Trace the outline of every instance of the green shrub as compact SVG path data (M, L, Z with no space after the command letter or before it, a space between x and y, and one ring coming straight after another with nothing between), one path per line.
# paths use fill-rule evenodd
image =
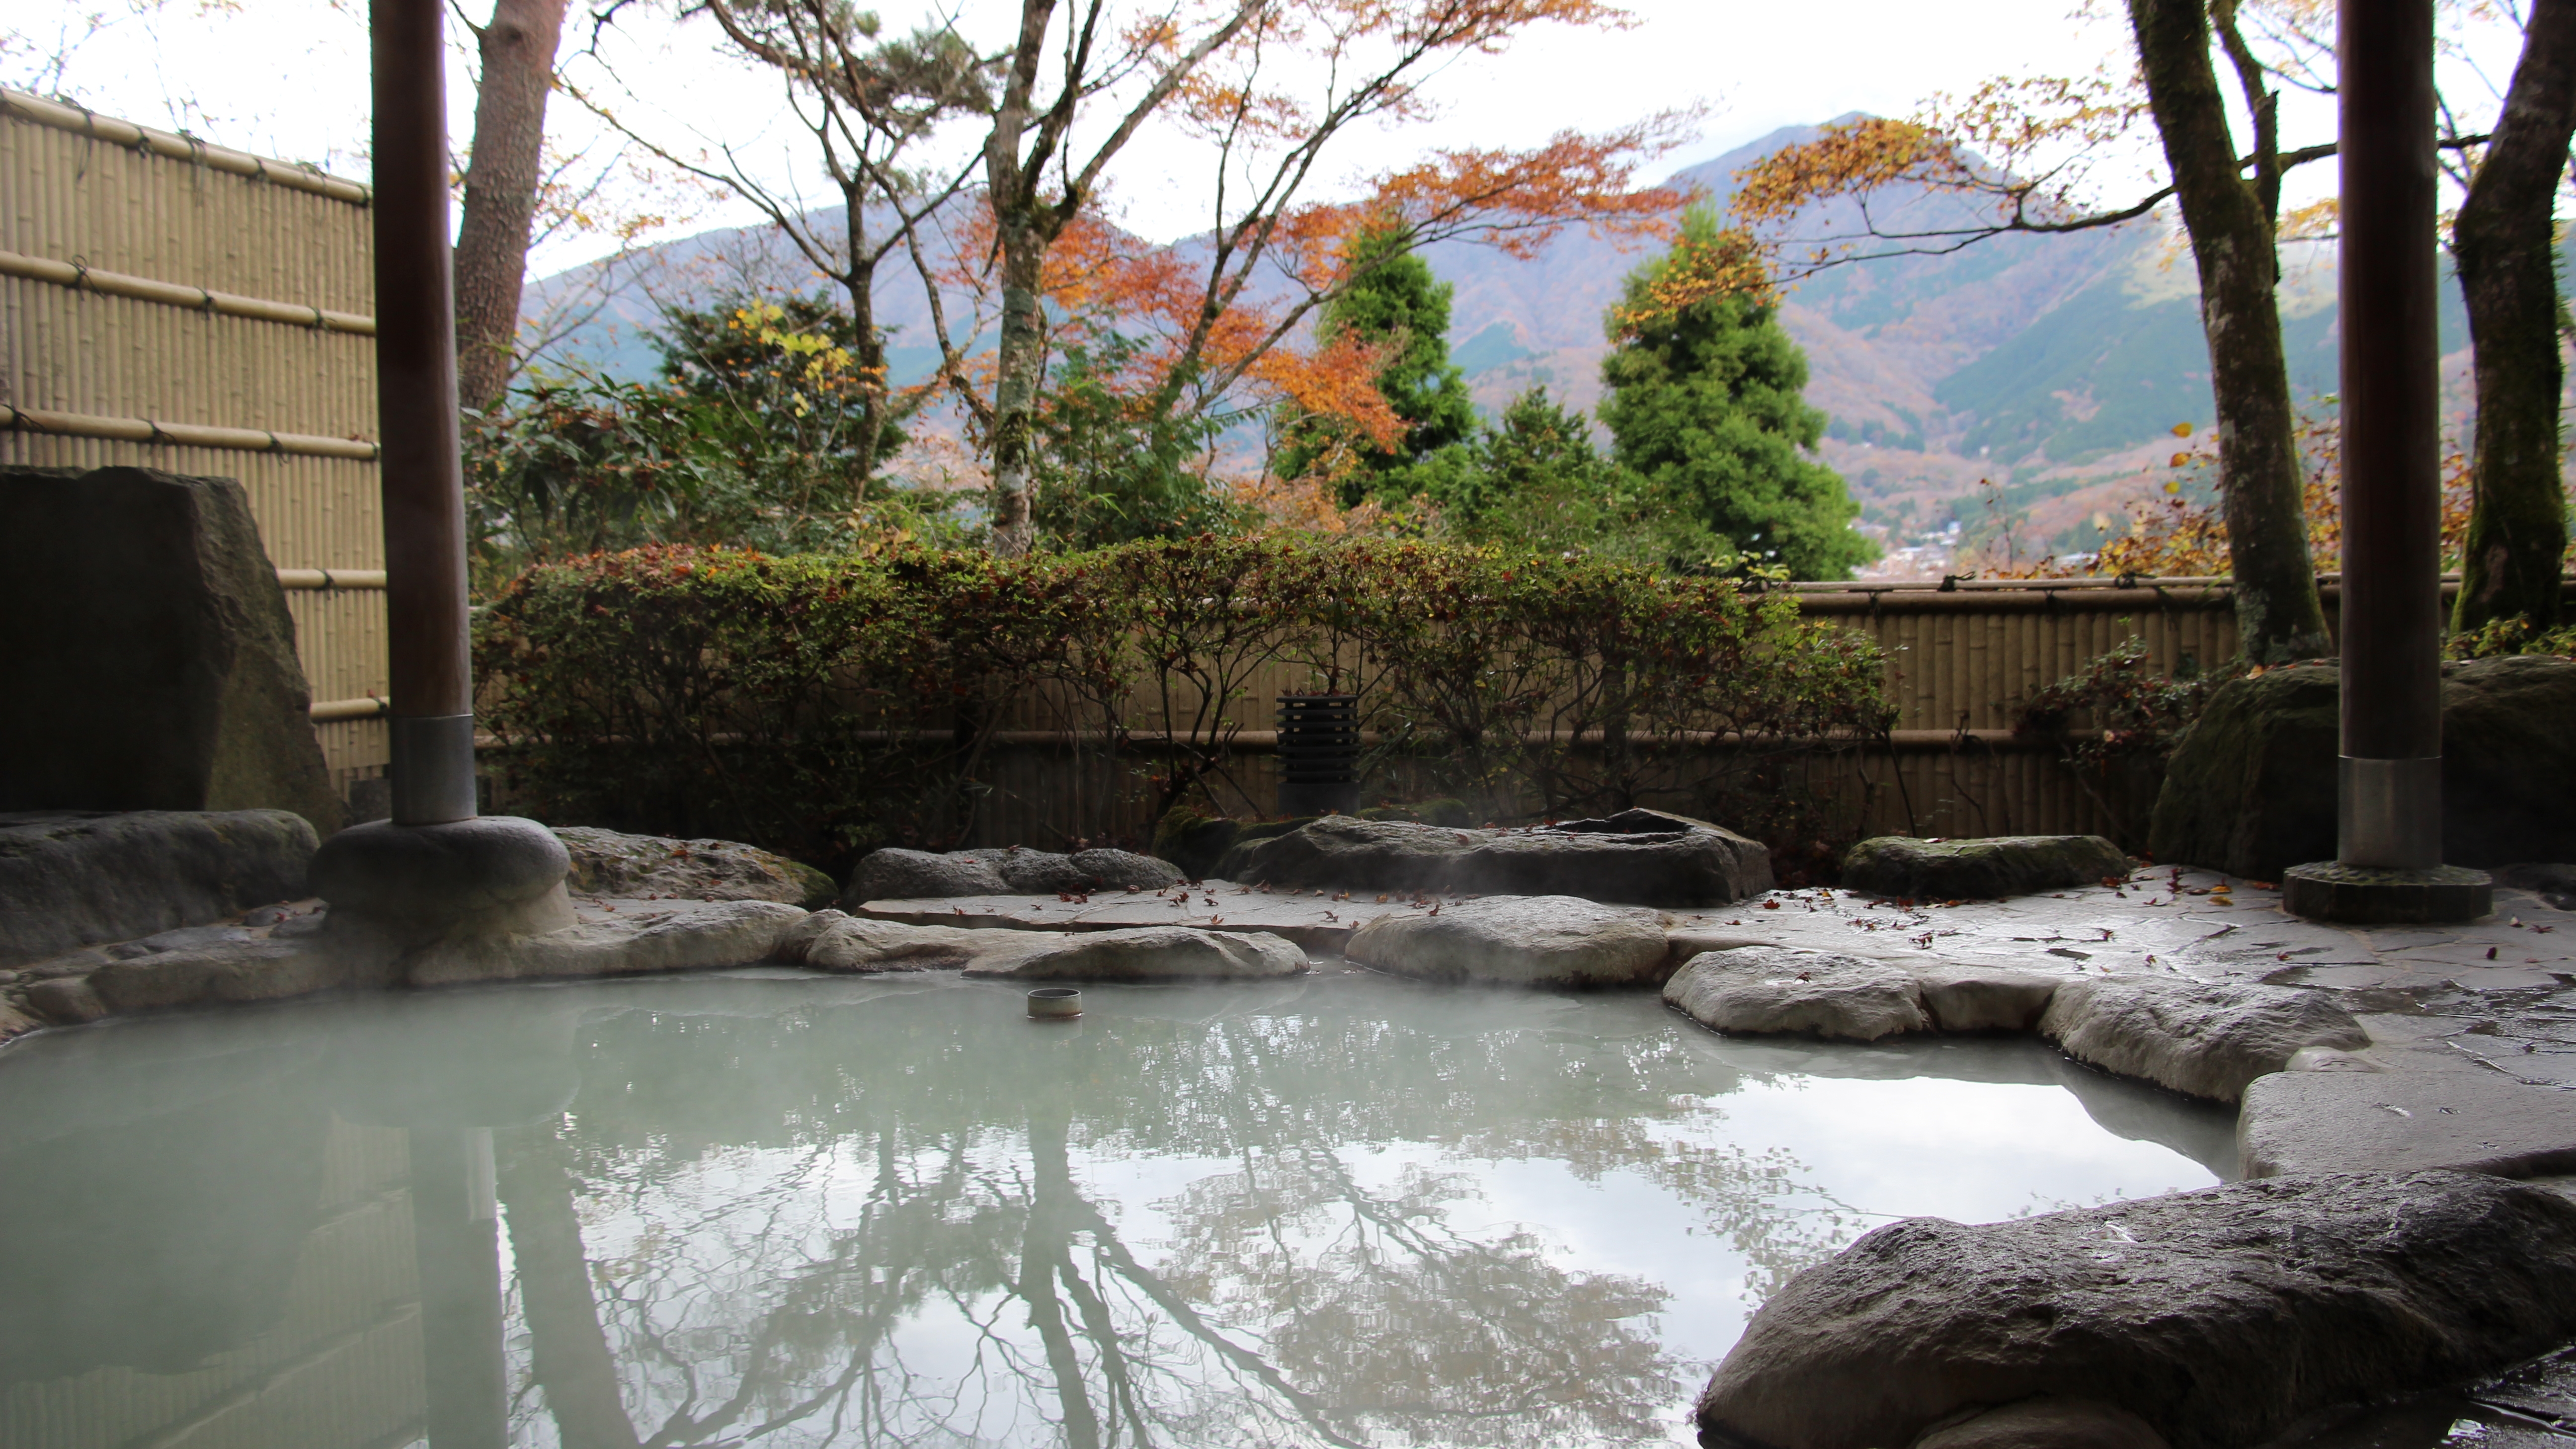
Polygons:
M1812 810L1781 805L1796 762L1887 726L1877 650L1861 635L1799 620L1792 598L1719 579L1672 579L1616 563L1413 544L1198 537L1018 559L911 548L873 557L768 557L734 550L654 547L531 568L479 615L481 718L504 741L505 780L535 813L561 821L744 839L835 869L884 843L949 848L972 837L1004 730L1044 730L1071 744L1068 778L1110 782L1079 801L1073 837L1140 842L1174 812L1257 818L1270 812L1245 779L1234 705L1283 666L1315 686L1362 695L1371 799L1453 798L1468 819L1534 819L1656 803L1721 818L1788 820L1812 834Z

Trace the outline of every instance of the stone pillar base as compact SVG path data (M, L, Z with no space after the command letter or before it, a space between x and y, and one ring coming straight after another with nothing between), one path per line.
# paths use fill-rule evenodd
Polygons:
M2399 870L2349 866L2327 860L2294 866L2283 878L2283 906L2290 913L2307 919L2346 924L2421 924L2470 922L2492 911L2492 881L2485 872L2454 866L2437 866L2424 870Z
M427 948L546 934L576 922L564 884L570 861L564 845L539 822L515 817L479 817L431 825L404 826L382 821L351 827L323 842L310 864L309 887L330 905L322 942L361 978L392 984L401 977L401 961Z

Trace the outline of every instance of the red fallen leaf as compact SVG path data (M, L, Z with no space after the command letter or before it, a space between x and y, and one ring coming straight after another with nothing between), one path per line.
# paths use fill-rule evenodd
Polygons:
M1776 900L1767 900L1763 902L1763 908L1767 910L1777 910L1781 907Z

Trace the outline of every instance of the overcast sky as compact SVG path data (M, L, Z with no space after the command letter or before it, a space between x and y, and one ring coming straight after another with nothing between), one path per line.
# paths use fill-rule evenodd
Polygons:
M2069 14L2071 0L1977 0L1972 6L1908 0L1835 0L1821 4L1637 0L1635 27L1613 32L1534 28L1504 55L1458 60L1426 84L1439 109L1430 121L1346 137L1332 179L1343 183L1436 146L1534 144L1559 129L1608 129L1666 108L1705 107L1695 140L1650 169L1650 180L1779 128L1856 110L1904 115L1934 91L1964 91L1995 74L2086 73L2109 64L2125 69L2123 24L2104 15ZM37 79L36 59L103 5L119 17L79 48L47 90L59 90L104 113L194 131L211 141L364 177L367 92L362 0L159 0L161 12L134 18L123 11L155 0L17 0L17 43L0 74L12 86ZM725 143L771 185L811 184L818 171L782 109L775 75L730 59L710 24L649 18L624 20L601 48L606 65L576 61L569 72L667 147L692 156ZM1209 225L1207 157L1174 132L1143 135L1114 170L1111 200L1131 230L1162 240ZM558 96L551 130L567 150L597 143L600 127ZM684 197L685 230L752 219L740 202ZM2329 102L2293 102L2287 141L2323 139L2333 124ZM1016 5L965 0L960 28L986 42ZM535 261L541 273L607 249L598 237L562 237ZM451 133L470 128L470 77L462 48L451 66ZM2511 69L2513 38L2493 31L2473 47L2497 86ZM2481 100L2487 81L2459 64L2449 89ZM897 0L879 7L897 28L929 14ZM2330 167L2312 167L2308 191L2331 183ZM478 13L490 0L461 0Z

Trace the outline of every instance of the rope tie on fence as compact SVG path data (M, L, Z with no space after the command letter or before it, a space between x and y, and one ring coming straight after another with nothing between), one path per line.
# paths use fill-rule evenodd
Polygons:
M163 445L176 446L176 440L166 434L156 420L147 417L141 420L146 423L149 435L146 441Z
M263 430L269 442L269 452L282 454L285 450L277 435L272 431Z
M76 255L70 259L69 264L76 273L71 286L74 291L87 287L93 291L97 290L90 280L90 269L83 255Z

